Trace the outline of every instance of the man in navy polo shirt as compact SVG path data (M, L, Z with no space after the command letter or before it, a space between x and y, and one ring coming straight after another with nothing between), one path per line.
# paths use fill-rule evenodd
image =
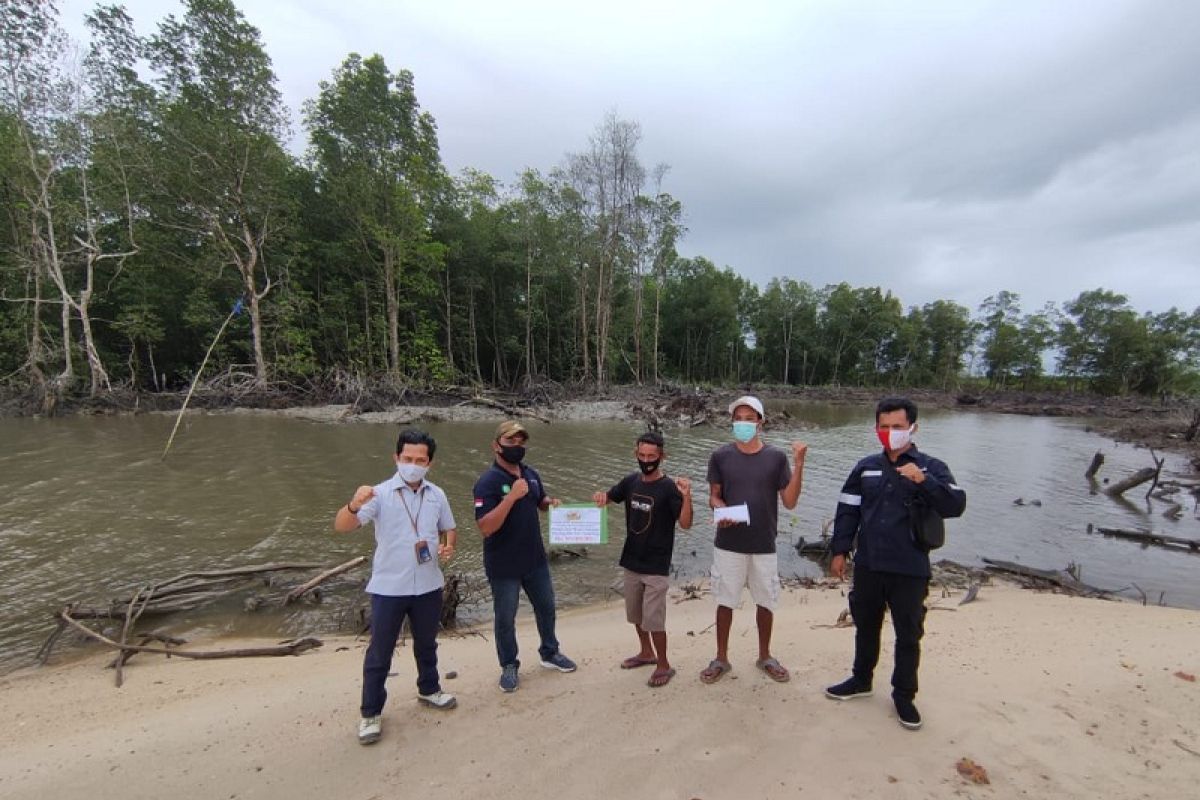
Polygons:
M561 503L548 495L537 471L523 464L529 433L518 421L508 420L498 426L492 445L495 461L474 486L475 515L483 540L484 567L493 594L494 628L498 657L502 671L499 683L502 692L514 692L519 686L519 665L515 621L520 591L524 591L533 609L540 638L539 656L542 667L565 672L575 672L577 664L560 652L555 633L555 596L540 527L539 512Z
M831 545L831 572L840 579L845 579L847 555L854 550L854 574L849 603L856 630L852 675L843 682L825 689L826 696L839 701L871 696L873 675L879 656L881 632L885 609L890 611L895 632L895 662L892 677L892 697L900 724L913 731L921 727L923 721L913 701L917 692L920 649L931 570L928 552L919 546L913 535L908 506L917 498L929 505L943 518L958 517L965 511L966 497L945 463L918 450L911 440L917 429L917 405L905 398L885 398L876 407L876 433L884 449L860 460L851 471L840 493Z

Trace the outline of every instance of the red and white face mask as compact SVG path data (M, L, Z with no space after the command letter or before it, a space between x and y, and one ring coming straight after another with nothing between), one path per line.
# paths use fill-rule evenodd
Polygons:
M906 429L876 429L877 436L885 449L894 452L902 449L910 444L915 424Z

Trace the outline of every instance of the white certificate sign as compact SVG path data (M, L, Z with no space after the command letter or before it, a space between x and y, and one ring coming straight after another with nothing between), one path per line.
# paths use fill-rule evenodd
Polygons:
M718 523L724 520L728 520L734 523L749 524L750 518L747 504L739 504L741 505L713 508L714 523Z
M549 509L549 540L551 545L562 544L608 544L607 521L607 508L584 504L554 506Z

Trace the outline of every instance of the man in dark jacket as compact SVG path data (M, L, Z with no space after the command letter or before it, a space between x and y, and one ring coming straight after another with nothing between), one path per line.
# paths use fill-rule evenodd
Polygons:
M860 460L851 471L839 496L832 545L831 573L844 580L847 554L854 550L853 586L849 596L850 610L856 626L854 665L851 678L826 689L826 696L841 701L872 695L873 673L879 657L881 630L885 608L891 612L895 634L895 663L892 677L893 699L900 723L908 729L919 729L923 721L914 703L927 594L931 573L928 552L915 541L910 520L910 504L924 502L944 518L962 516L967 498L944 463L917 450L911 439L917 428L917 407L907 398L882 399L876 409L876 432L885 450Z

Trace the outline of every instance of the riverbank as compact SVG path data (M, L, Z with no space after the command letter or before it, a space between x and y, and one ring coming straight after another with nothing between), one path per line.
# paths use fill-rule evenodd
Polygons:
M411 423L495 420L514 415L544 421L639 420L669 428L723 419L725 402L748 391L777 404L821 404L871 406L885 393L909 395L920 407L1050 417L1090 418L1098 431L1117 440L1182 454L1200 471L1200 434L1187 435L1200 416L1195 398L1154 399L1136 396L1109 397L1075 392L965 391L828 386L805 387L747 386L725 389L672 386L621 386L568 388L558 385L538 385L525 392L478 392L470 388L412 389L384 384L351 392L344 388L325 389L288 387L264 389L199 389L188 406L191 411L213 413L262 413L325 423L338 422ZM53 412L58 415L176 413L183 400L183 393L136 393L119 390L94 398L75 398L58 403ZM43 412L33 395L17 393L0 397L0 417L36 415Z
M1200 776L1200 684L1186 678L1200 673L1200 612L1035 593L999 584L984 587L977 601L960 607L956 597L931 597L919 704L927 723L919 733L898 726L885 688L891 659L888 633L876 696L844 704L825 699L821 687L846 675L854 629L833 627L845 603L844 588L786 589L776 621L774 654L793 671L792 682L778 685L754 668L753 613L745 607L734 618L730 675L716 685L704 686L696 675L713 655L712 606L707 599L671 603L667 621L677 677L663 689L646 688L647 670L619 670L634 641L619 601L560 614L559 637L581 668L570 676L541 669L531 655L537 636L523 612L519 634L527 659L518 693L500 694L491 635L442 638L440 669L458 673L442 687L459 695L459 708L446 712L417 707L410 649L399 649L381 743L363 748L354 739L363 641L327 638L324 648L297 657L199 662L142 655L127 667L125 687L114 689L105 654L0 678L0 696L9 722L0 732L0 791L6 798L83 797L97 798L462 797L526 798L531 796L689 798L853 797L858 798L1110 797L1115 799L1189 797ZM973 784L955 769L963 757L985 768L990 785Z
M800 415L794 405L813 404L872 406L888 390L851 387L746 387L721 391L649 388L626 386L580 396L566 395L556 400L543 395L532 400L515 396L464 398L454 395L415 395L389 408L366 408L351 403L270 407L248 405L210 409L216 413L263 413L320 422L353 422L413 424L423 421L442 422L495 420L511 415L544 421L639 420L667 428L724 421L726 403L742 392L754 392L771 404L792 408L791 416ZM999 413L1046 417L1090 418L1099 433L1120 441L1186 456L1194 469L1200 471L1200 434L1186 438L1200 411L1196 405L1179 398L1159 403L1141 397L1109 397L1070 393L990 392L968 395L933 390L918 389L902 391L924 409L932 408L970 413Z

